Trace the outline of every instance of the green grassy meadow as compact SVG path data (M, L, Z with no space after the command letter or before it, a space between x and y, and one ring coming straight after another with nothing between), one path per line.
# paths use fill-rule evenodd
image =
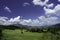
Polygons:
M2 40L57 40L57 35L54 35L48 32L47 33L43 33L31 32L25 32L25 30L23 34L21 34L21 30L3 30L3 35Z

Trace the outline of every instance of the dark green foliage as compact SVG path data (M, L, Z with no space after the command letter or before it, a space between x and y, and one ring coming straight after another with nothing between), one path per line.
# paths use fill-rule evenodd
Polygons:
M2 40L2 30L0 28L0 40Z
M31 28L30 31L32 32L36 32L37 29L35 28Z
M39 32L37 33L43 32L43 29L39 28L30 28L25 30L27 30L27 32Z
M15 29L19 29L19 27L12 25L5 26L1 25L0 24L0 29L9 29L14 30Z

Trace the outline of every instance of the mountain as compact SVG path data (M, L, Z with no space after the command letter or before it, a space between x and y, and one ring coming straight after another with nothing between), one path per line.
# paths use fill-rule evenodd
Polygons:
M8 26L4 25L0 25L0 29L19 29L19 27L18 26L10 25L6 25Z
M60 23L57 24L49 26L48 27L59 28L60 28Z
M0 25L0 29L15 29L26 28L59 28L60 30L60 23L57 24L49 26L30 26L19 24L7 25L8 26L4 25Z

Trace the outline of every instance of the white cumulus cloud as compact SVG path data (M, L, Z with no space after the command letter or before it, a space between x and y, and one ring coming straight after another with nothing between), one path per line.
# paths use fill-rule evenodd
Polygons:
M57 1L60 2L60 0Z
M45 6L49 8L54 6L54 4L52 3L48 4L49 0L41 1L43 0L34 0L32 1L34 5L36 5Z
M43 8L45 12L46 15L53 15L60 16L60 4L57 4L54 9L47 8L45 7Z
M36 19L31 20L33 19L21 19L21 16L18 16L14 18L10 18L10 19L7 17L0 17L0 25L8 25L19 24L31 26L42 26L49 25L53 25L59 23L60 23L60 21L57 21L60 19L57 17L49 17L41 16Z
M33 0L34 5L38 5L42 6L46 5L49 0L41 1L43 0Z
M4 9L9 12L11 12L10 8L6 6Z
M46 8L47 6L49 8L54 6L54 4L52 3L50 4L46 4Z
M26 2L22 5L25 6L30 6L30 4Z
M42 25L52 25L58 23L59 23L58 18L59 17L48 17L46 18L45 16L41 16L39 17L40 23L41 24L42 22Z

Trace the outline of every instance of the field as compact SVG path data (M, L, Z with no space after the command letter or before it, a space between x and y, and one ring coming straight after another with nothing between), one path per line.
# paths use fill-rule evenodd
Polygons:
M54 35L48 32L49 33L42 33L30 32L25 32L25 30L23 34L21 34L21 30L5 30L4 29L3 34L2 40L58 40L56 39L60 40L57 38L57 35Z

